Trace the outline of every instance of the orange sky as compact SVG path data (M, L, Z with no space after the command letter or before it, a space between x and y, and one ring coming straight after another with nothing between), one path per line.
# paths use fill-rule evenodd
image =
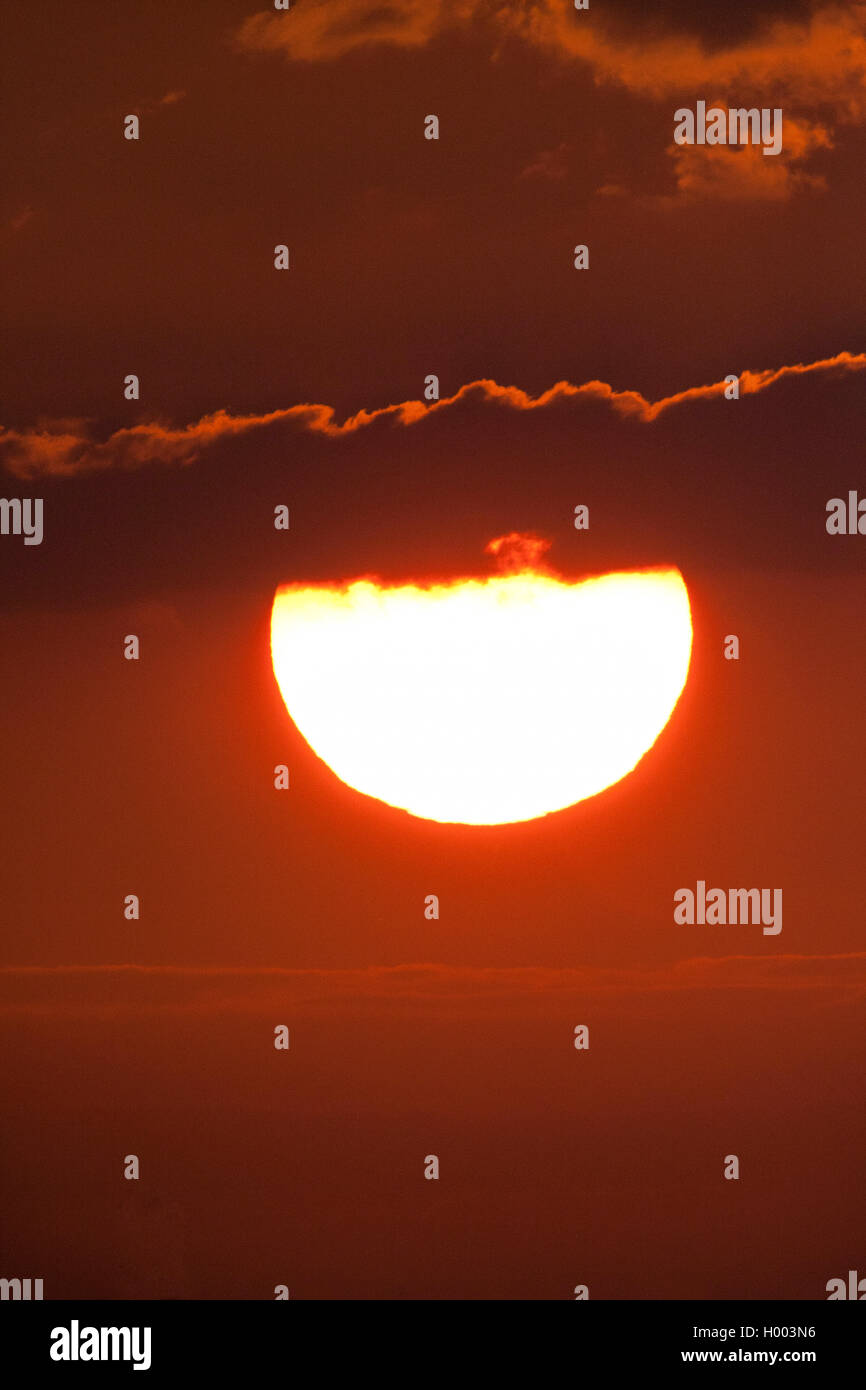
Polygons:
M50 0L11 16L4 72L10 166L1 208L10 353L0 410L3 495L45 499L44 544L0 536L5 798L0 1033L9 1067L0 1176L10 1199L2 1273L44 1277L47 1297L266 1297L283 1281L297 1298L569 1298L580 1281L598 1298L823 1298L826 1281L856 1265L863 1135L862 736L866 538L826 535L826 500L865 491L863 5L632 5L580 14L543 0L502 13L488 4L300 0L285 17L241 0L132 8L82 0L72 34L66 7ZM288 719L269 665L268 622L276 586L378 575L390 583L496 572L486 543L515 531L549 539L544 561L566 577L675 564L688 584L695 633L691 674L673 719L634 773L593 800L522 826L462 827L423 821L352 792L315 758ZM790 140L782 157L672 146L673 110L700 100L784 107ZM784 930L674 924L673 891L696 882L784 887ZM126 112L141 113L142 140L122 140ZM743 1180L723 1182L722 1158L739 1153ZM127 1152L141 1154L142 1181L122 1181ZM141 635L142 661L121 660L127 632ZM141 401L123 401L125 373L141 375ZM142 920L124 922L122 899L140 893ZM273 270L273 245L287 242L293 269ZM291 766L291 791L274 792L273 766ZM591 246L590 271L572 269L574 244ZM440 1155L441 1181L423 1181L425 1154ZM279 1022L293 1029L287 1055L271 1046ZM740 662L722 659L727 633L741 636ZM430 372L440 375L441 402L421 400ZM591 1026L589 1052L571 1046L576 1023ZM440 141L422 138L428 111L441 117ZM291 507L291 530L273 531L277 503ZM724 400L727 374L742 373L740 400ZM575 504L590 506L590 530L574 531ZM440 920L423 917L428 893L440 896Z

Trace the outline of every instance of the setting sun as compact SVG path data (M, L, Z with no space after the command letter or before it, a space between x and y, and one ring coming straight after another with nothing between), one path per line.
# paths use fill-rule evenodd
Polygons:
M286 586L277 591L272 609L271 642L274 672L289 714L311 748L350 787L421 817L444 822L495 824L531 820L601 792L632 770L666 725L685 683L690 659L692 632L687 589L677 569L611 574L575 584L535 571L426 587L382 585L367 578L341 586Z

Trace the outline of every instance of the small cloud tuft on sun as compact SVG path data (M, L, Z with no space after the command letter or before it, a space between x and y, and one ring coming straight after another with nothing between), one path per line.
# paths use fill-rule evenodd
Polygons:
M538 573L549 573L548 567L541 562L541 558L553 543L549 540L530 533L513 532L493 539L485 546L485 552L495 557L498 571L504 574L512 574L529 572Z

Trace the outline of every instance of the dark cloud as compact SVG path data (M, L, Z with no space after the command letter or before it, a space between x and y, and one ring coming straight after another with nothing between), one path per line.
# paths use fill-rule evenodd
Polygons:
M505 387L486 379L464 385L454 394L430 405L418 400L358 412L339 423L332 406L302 404L256 416L235 416L223 409L179 429L153 422L120 429L103 442L91 439L85 429L70 428L65 422L21 431L0 429L0 458L11 475L24 479L45 476L69 476L106 469L128 470L150 466L191 464L221 441L274 426L290 425L336 438L384 421L413 426L470 398L520 411L535 411L567 401L598 400L608 402L615 413L649 423L671 408L689 402L724 398L727 381L687 388L653 403L635 391L617 391L605 382L595 381L576 386L563 380L535 398L517 387ZM743 396L754 394L788 378L812 374L842 374L866 370L866 355L844 351L824 361L740 373L739 390Z
M119 432L100 445L66 433L36 441L66 451L58 475L27 476L33 440L13 441L18 475L5 494L43 496L45 536L42 546L25 548L16 537L3 538L0 566L8 598L24 605L92 603L107 591L127 602L206 586L264 596L289 580L334 581L372 572L393 580L482 573L495 567L483 550L494 537L526 531L553 542L546 559L556 572L573 575L675 563L690 581L746 567L829 574L862 573L866 557L857 537L830 537L825 530L827 501L857 487L866 494L860 445L866 423L862 356L845 355L822 364L743 373L740 400L725 400L723 383L690 389L658 402L599 383L558 385L534 399L516 388L476 382L431 409L418 402L358 413L341 422L324 406L301 406L250 418L218 413L184 430L154 425ZM590 530L574 531L574 507L590 506ZM290 507L290 531L274 531L274 507ZM63 466L97 469L63 477Z

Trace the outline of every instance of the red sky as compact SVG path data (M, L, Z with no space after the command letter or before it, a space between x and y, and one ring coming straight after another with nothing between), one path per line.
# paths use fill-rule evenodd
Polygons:
M864 950L861 900L865 538L827 536L826 501L866 487L862 253L866 19L864 5L568 6L299 0L285 16L235 0L126 6L46 3L11 15L4 69L7 176L1 205L8 354L2 381L2 495L45 499L43 545L0 536L4 727L2 1035L7 1075L2 1275L44 1277L46 1297L269 1297L281 1282L298 1298L567 1298L584 1282L593 1298L823 1298L827 1280L857 1265L862 1216ZM689 585L696 634L691 675L673 720L634 774L593 800L524 826L460 827L421 821L350 791L314 757L288 719L270 670L268 619L276 585L377 574L387 581L491 573L487 541L513 530L550 538L546 559L564 576L676 563ZM787 138L782 155L672 145L674 109L697 102L783 108ZM784 888L784 930L674 924L673 891L698 881ZM121 660L127 632L141 635L142 661ZM444 398L431 410L420 399L432 371ZM275 763L291 766L291 792L273 791ZM141 1156L141 1181L123 1181L124 1154ZM141 922L121 916L128 892L141 894ZM141 401L123 400L126 373L141 375ZM273 1051L276 1023L292 1028L290 1052ZM290 532L271 527L275 504L290 505ZM126 113L140 114L141 140L122 139ZM727 1153L741 1156L740 1182L721 1177ZM291 271L273 270L273 247L291 247ZM590 245L590 270L573 270L574 244ZM740 662L722 659L727 633L741 637ZM441 1158L439 1183L422 1178L427 1153ZM572 1048L575 1024L590 1025L589 1051ZM742 374L740 400L724 400L727 374ZM422 138L429 112L442 122L439 142ZM590 506L589 532L571 525L579 502ZM440 920L424 919L426 894L440 895Z

